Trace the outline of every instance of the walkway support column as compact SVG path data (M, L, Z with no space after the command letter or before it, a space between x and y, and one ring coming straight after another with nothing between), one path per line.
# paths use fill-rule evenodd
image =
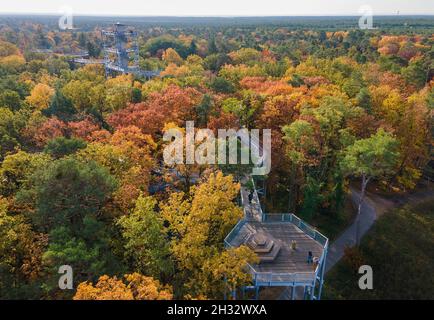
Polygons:
M323 283L324 274L326 262L326 260L328 248L325 248L324 255L321 268L320 282L318 296L318 300L322 299L321 298Z
M291 300L295 300L295 295L296 287L294 286L292 286L291 291Z

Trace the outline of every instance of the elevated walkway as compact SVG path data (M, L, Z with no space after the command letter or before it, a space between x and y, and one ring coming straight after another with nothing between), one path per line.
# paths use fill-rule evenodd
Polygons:
M273 286L284 286L291 287L291 298L302 297L308 299L320 299L322 290L324 272L328 246L328 239L315 229L293 214L289 213L281 214L267 214L263 213L254 180L249 175L242 180L242 186L240 192L244 216L225 238L225 246L229 248L244 245L250 248L258 255L259 263L249 266L249 271L252 275L253 283L257 298L260 287ZM239 140L250 148L257 148L256 155L261 153L259 142L250 141L244 137ZM308 261L309 251L313 261ZM247 185L249 181L252 188L248 189ZM268 155L262 154L262 160ZM253 195L249 202L249 194Z

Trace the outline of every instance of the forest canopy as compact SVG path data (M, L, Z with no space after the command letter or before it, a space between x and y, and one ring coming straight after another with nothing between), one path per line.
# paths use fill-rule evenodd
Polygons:
M410 19L410 24L385 18L376 30L358 30L345 18L334 22L324 18L312 21L248 20L225 24L212 19L205 26L203 21L154 24L137 22L140 68L161 72L151 80L130 74L112 74L108 78L102 65L91 64L83 66L73 63L70 56L85 50L93 59L103 58L100 21L78 17L79 30L60 31L49 18L38 17L28 20L1 18L0 32L0 251L0 299L22 298L41 299L221 299L228 292L251 282L246 266L259 260L249 247L224 249L224 238L244 214L237 202L244 170L236 166L168 165L163 164L164 132L169 128L185 128L186 121L194 121L197 128L220 129L272 129L272 171L260 181L266 191L261 200L269 212L294 212L320 230L327 229L323 222L339 223L342 219L346 195L351 182L365 176L383 190L396 193L413 189L423 176L432 175L432 164L434 89L434 22L432 18ZM74 291L63 291L58 288L58 267L64 264L74 265Z

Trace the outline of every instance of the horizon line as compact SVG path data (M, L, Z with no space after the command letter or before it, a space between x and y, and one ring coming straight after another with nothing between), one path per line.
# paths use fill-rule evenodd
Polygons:
M76 13L75 17L114 17L155 18L161 17L162 18L245 18L264 18L271 17L269 18L305 17L360 17L360 14L351 13L345 14L308 14L286 15L216 15L150 15L128 14L105 14L83 13ZM60 16L64 13L44 12L39 13L27 12L0 12L0 16L14 15L25 16ZM393 14L389 13L378 13L373 16L392 17L406 17L411 16L434 17L434 13L428 13L424 14L418 13L397 13Z

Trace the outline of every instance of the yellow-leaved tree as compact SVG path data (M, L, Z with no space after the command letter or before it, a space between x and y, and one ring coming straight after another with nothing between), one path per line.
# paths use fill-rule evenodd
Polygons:
M26 100L30 103L30 105L34 107L38 110L42 110L47 108L49 106L51 99L56 91L54 89L47 85L42 83L38 83L32 90L30 96L28 96Z
M170 64L172 63L178 66L180 66L182 63L183 65L183 60L181 56L177 53L177 51L172 48L168 48L163 54L162 58L166 63Z
M81 282L77 288L77 292L73 298L75 300L168 300L172 299L172 289L167 286L162 286L158 280L136 273L126 274L123 280L116 277L110 277L106 275L101 276L96 284L94 285L88 282Z
M233 181L233 176L225 176L220 172L209 174L208 178L199 185L191 187L188 195L182 192L172 193L166 203L161 206L161 213L167 224L167 233L170 238L170 249L175 261L177 270L176 275L184 285L176 295L182 296L197 297L222 298L225 288L225 278L232 287L246 285L250 280L249 275L244 272L248 263L255 263L257 258L253 251L245 247L226 251L223 247L224 238L234 225L242 216L242 210L233 202L239 191L240 185Z

